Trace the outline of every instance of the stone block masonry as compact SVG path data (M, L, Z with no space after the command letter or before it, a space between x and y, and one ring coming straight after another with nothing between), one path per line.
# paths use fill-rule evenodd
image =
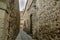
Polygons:
M7 40L7 36L8 30L8 13L5 11L7 8L6 4L2 2L0 2L0 40Z
M60 33L60 16L59 15L60 15L60 0L33 0L33 3L31 5L29 3L27 3L27 7L24 14L24 17L26 17L25 20L26 23L25 23L25 28L27 28L26 32L27 31L27 33L30 32L30 28L31 26L30 25L32 25L32 31L33 31L33 34L32 34L33 38L35 38L36 40L60 40L60 36L59 36L60 34L59 33ZM32 19L31 21L32 21L32 24L30 24L30 19ZM30 18L30 14L32 14L32 17ZM30 5L30 8L28 7ZM30 2L29 0L28 2ZM27 31L28 29L29 31ZM28 23L29 23L29 24Z
M15 40L15 39L19 32L20 22L20 17L19 8L18 4L19 6L18 1L19 0L9 0L9 11L10 9L9 14L10 12L9 17L10 15L9 22L9 28L8 32L9 36L8 35L8 40Z
M20 20L20 16L19 9L18 4L19 6L18 1L19 0L0 0L0 40L15 40L15 39L19 32Z
M38 40L60 40L60 36L59 36L60 34L59 34L60 33L60 16L59 16L60 15L60 12L59 11L60 11L60 0L37 0L37 7L38 7L38 11L37 14L40 17L38 18L39 24L38 28L39 28L39 30L37 30L38 32L37 32L37 38L38 38ZM38 24L37 24L38 25ZM40 38L41 37L41 38Z

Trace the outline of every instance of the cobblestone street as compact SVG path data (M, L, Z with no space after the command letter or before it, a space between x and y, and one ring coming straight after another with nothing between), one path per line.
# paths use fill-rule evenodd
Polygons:
M17 40L33 40L31 36L30 36L26 33L23 31L21 29L16 39Z

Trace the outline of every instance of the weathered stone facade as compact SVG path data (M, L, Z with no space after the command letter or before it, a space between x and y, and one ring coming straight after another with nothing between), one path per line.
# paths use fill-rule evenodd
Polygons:
M9 3L10 3L10 7L9 8L11 12L10 13L10 17L9 21L10 19L9 24L9 33L8 40L15 40L16 37L18 32L19 32L20 20L20 16L18 4L18 0L10 0Z
M60 11L60 0L33 0L33 2L31 2L31 4L29 4L27 3L27 7L25 13L24 13L25 15L24 16L26 19L25 20L26 23L25 23L25 28L27 28L27 30L26 31L29 30L28 32L30 32L30 31L34 31L32 32L33 38L37 39L37 40L60 40L60 34L59 34L60 33L60 16L59 15L60 15L60 12L59 12ZM32 30L30 30L31 27L32 26ZM30 15L32 15L30 19ZM28 7L30 5L30 8ZM32 22L31 24L30 22ZM27 21L27 20L29 20ZM32 20L32 21L31 20ZM27 25L26 25L27 24Z
M22 16L24 16L23 12L25 11L20 11L20 29L23 30L24 26L23 28L24 24L24 17Z
M16 36L18 35L20 23L20 17L19 8L18 4L19 6L18 0L0 0L0 40L15 40Z
M1 1L0 2L0 40L7 40L8 28L8 24L9 26L8 21L8 16L9 18L7 11L7 4L5 2Z
M60 0L46 0L44 1L40 0L41 1L38 0L37 1L37 3L38 9L41 9L37 12L41 14L37 14L39 15L39 20L42 20L40 21L39 22L39 27L40 27L38 32L39 32L40 35L37 36L41 36L41 38L37 37L40 39L44 38L43 40L45 39L46 40L60 40L60 35L59 37L60 29L60 22L59 24L60 20L60 15L59 17L60 13L59 10L60 12ZM39 4L38 2L39 1ZM43 5L43 3L44 3L44 4ZM39 5L41 6L38 6ZM44 37L45 35L45 38Z

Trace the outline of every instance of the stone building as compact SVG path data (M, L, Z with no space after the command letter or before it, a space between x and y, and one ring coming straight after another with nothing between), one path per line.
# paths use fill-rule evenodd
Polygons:
M25 21L24 24L24 30L34 38L37 40L60 40L60 11L59 13L60 9L60 0L28 0L27 4L24 15L25 19L23 20Z
M24 16L23 18L24 14L23 15L24 11L20 11L20 30L21 28L23 31L24 26L23 28L24 24Z
M19 0L0 0L0 40L15 40L16 37L19 31L20 21L20 17L19 8L18 4L19 6L18 1Z

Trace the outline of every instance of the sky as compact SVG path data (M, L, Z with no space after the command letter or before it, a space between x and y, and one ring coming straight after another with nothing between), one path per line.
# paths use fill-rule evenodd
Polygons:
M23 11L25 7L27 0L19 0L19 7L20 11Z

